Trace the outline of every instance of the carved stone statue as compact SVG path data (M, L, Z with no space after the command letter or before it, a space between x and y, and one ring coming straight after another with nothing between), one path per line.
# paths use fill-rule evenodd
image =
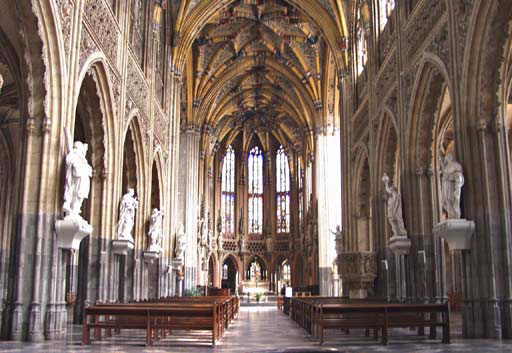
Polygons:
M243 209L242 207L240 211L239 228L239 233L241 238L242 238L244 234L243 213Z
M176 240L175 251L176 259L179 260L183 261L184 259L184 255L186 247L186 235L185 233L183 223L182 225L181 223L176 236Z
M266 238L265 241L266 248L269 253L273 251L273 242L272 235L269 233Z
M163 237L162 228L162 221L164 213L156 208L152 212L150 219L150 226L148 236L149 234L149 244L148 251L157 252L162 252L162 241Z
M404 225L402 213L401 197L400 194L395 186L389 182L389 177L384 173L382 180L385 186L385 190L387 195L387 216L391 226L393 234L393 236L398 237L403 236L407 236L407 232Z
M442 208L446 211L448 219L459 219L461 215L460 203L461 191L462 187L464 184L464 178L461 164L454 160L453 156L451 154L447 154L444 158L441 155L440 160L442 179Z
M222 232L223 228L222 225L223 227L222 217L220 214L217 218L217 222L216 226L217 230L217 235L220 236Z
M70 132L67 128L65 131L66 138L66 142L68 153L66 157L66 177L63 210L67 217L80 217L82 202L88 197L90 190L90 179L92 176L92 168L86 160L86 156L88 145L78 141L73 144Z
M132 231L134 224L135 212L138 207L138 200L134 196L135 193L133 188L129 188L127 192L123 197L120 205L119 220L117 226L117 233L118 239L123 240L128 240L133 242Z
M330 231L334 236L335 234L335 246L336 252L338 256L341 255L342 249L342 245L343 233L340 225L337 225L335 231L330 230Z

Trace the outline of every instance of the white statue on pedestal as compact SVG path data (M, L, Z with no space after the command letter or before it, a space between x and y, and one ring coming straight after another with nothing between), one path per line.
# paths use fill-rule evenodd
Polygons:
M134 188L129 188L127 192L123 197L121 201L120 207L119 220L117 226L117 236L119 240L128 240L133 242L134 240L131 234L134 224L135 212L138 207L138 202L134 195Z
M184 261L184 255L186 247L186 235L184 231L184 227L181 223L180 226L176 236L176 241L175 250L176 260Z
M334 236L335 234L335 247L337 255L340 256L342 252L342 245L343 233L340 225L337 225L336 227L336 231L329 230Z
M382 180L384 183L387 196L387 216L391 226L394 237L407 237L407 232L405 228L402 216L402 211L401 198L400 194L394 185L389 183L389 178L385 173L382 178Z
M162 230L162 225L163 221L162 221L164 213L156 208L152 212L150 219L150 226L148 236L149 234L149 244L148 251L155 252L162 252L162 241L163 237Z
M66 178L63 209L67 218L80 218L81 208L84 199L88 197L90 190L90 179L92 176L92 168L87 161L86 156L88 145L78 141L73 144L70 132L67 128L65 131L66 138L66 142L68 153L66 157Z
M453 156L451 154L447 154L444 158L440 155L440 162L442 177L442 208L446 211L448 219L459 219L461 215L460 204L461 190L464 183L464 178L461 164L454 160Z

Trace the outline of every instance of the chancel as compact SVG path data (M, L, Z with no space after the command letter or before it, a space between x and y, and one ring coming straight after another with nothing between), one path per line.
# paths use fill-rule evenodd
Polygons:
M512 34L511 0L0 0L0 350L66 351L82 344L83 352L138 351L145 345L171 351L276 352L295 351L442 351L456 348L474 352L508 350L512 336Z

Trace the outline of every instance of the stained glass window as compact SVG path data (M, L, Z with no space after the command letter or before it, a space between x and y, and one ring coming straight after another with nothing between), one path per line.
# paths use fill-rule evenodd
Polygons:
M290 227L290 171L288 158L282 145L279 149L277 152L276 161L276 179L277 183L276 187L277 195L277 233L289 233Z
M367 61L367 41L364 27L363 18L361 12L361 8L359 8L357 12L357 73L358 75L362 72Z
M142 66L143 58L143 51L145 23L145 8L146 0L132 0L130 10L130 42L133 50Z
M248 202L248 212L249 218L248 220L249 234L262 234L263 216L263 152L256 146L249 151L248 162L248 179L249 183Z
M167 21L166 0L156 0L154 8L154 13L153 24L154 28L159 34L159 38L158 53L156 63L158 75L158 79L154 81L156 81L156 92L160 99L162 106L164 105L165 97L164 87L165 79L165 63L167 59L166 52Z
M303 173L302 160L298 158L298 206L299 228L299 232L302 232L303 226L303 214L304 198L303 177Z
M228 278L228 264L226 263L223 264L222 273L222 280L227 280Z
M379 0L379 28L380 32L384 30L385 27L388 22L392 12L395 7L395 0Z
M222 180L221 209L223 221L223 234L234 234L235 206L235 153L232 147L229 146L223 159L222 172Z

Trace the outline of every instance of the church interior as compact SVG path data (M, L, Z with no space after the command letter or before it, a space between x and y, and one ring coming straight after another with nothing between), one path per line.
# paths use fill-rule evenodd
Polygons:
M511 0L0 0L0 348L24 351L75 348L86 352L115 351L139 352L152 346L169 351L255 352L344 351L398 351L451 351L454 342L468 351L508 350L512 337L512 11Z

